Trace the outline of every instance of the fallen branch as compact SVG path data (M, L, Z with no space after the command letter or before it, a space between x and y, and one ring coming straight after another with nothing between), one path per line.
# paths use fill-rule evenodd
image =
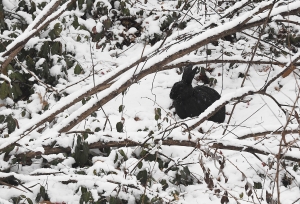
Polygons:
M244 139L251 138L260 137L268 135L272 134L270 135L282 134L282 131L284 130L278 130L276 131L266 131L255 133L251 133L244 135L240 137L237 138L240 139ZM296 133L300 134L300 132L297 127L296 129L290 130L285 130L285 134L296 134Z
M220 140L216 142L209 142L208 147L215 149L222 149L229 150L246 152L259 154L266 155L273 154L270 152L259 149L254 146L240 145L228 145L228 141L221 142ZM141 142L136 142L131 140L125 139L126 140L119 141L101 142L101 141L89 144L89 149L95 149L113 147L119 148L122 147L134 147L139 146L143 147L145 144ZM61 153L70 154L72 149L69 147L65 148L61 147L43 146L45 152L43 153L39 151L37 152L31 151L24 154L20 154L14 155L18 158L24 158L28 159L43 155L57 154ZM195 148L196 147L200 147L198 141L184 140L178 140L168 139L161 141L159 138L153 141L156 144L160 144L170 146L180 146L191 147ZM291 161L300 162L300 157L287 155L283 154L278 157L283 158ZM254 137L258 136L262 136L269 133L267 131L251 135ZM297 130L290 131L286 130L286 133L297 133ZM204 142L199 141L202 147ZM279 156L275 154L276 158ZM247 134L246 137L250 137Z
M206 60L204 59L202 60L194 61L192 62L184 60L184 62L181 62L168 65L164 66L164 69L162 70L166 70L179 67L183 67L189 65L210 64L219 64L223 63L238 64L245 64L249 63L249 61L245 59L241 60L229 59L222 59L224 60L218 59L210 59ZM252 61L251 64L260 65L264 64L269 65L276 65L283 66L287 64L287 62L272 61L260 60L262 61L258 60L256 61ZM295 62L295 66L300 66L300 63L297 62L296 64Z

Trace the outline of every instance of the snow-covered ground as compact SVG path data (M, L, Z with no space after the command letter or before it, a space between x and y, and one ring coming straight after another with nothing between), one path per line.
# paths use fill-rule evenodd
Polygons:
M78 203L82 201L94 201L114 203L221 203L236 203L271 203L270 199L276 200L278 195L282 204L300 203L299 198L300 174L298 168L300 159L299 148L299 122L295 114L300 112L298 100L299 94L299 70L297 69L285 78L280 77L271 84L265 92L269 95L255 94L246 96L235 106L237 100L231 100L251 91L256 92L262 89L266 83L283 70L286 66L255 63L251 65L244 83L242 75L248 68L248 63L202 63L211 60L229 60L250 61L253 48L257 40L242 33L237 33L237 41L233 43L220 39L218 45L201 46L194 52L166 64L172 68L149 74L106 103L99 109L74 126L70 131L61 133L60 130L80 118L82 114L135 76L182 50L187 49L197 43L237 26L249 17L253 17L248 23L256 22L267 16L268 12L256 14L263 6L271 5L272 1L265 1L253 9L245 8L242 13L231 20L227 17L223 22L216 13L209 19L202 18L198 21L192 18L185 29L174 32L167 38L159 53L154 52L161 46L162 39L152 46L143 41L145 36L160 32L164 10L143 20L144 33L136 39L136 43L129 46L123 46L123 50L106 48L98 49L97 44L88 40L76 41L77 36L89 33L82 30L73 28L71 23L62 30L58 41L62 42L66 50L75 53L75 58L83 70L81 74L75 74L76 64L65 72L61 71L62 64L56 54L50 57L58 63L49 69L52 75L62 75L53 89L63 97L59 100L41 83L34 85L34 92L27 101L15 102L9 98L0 101L0 115L12 114L14 119L18 121L18 127L9 135L4 123L0 124L1 133L0 142L0 179L13 175L22 184L15 187L0 182L0 203L27 203L48 200L52 203ZM207 76L218 81L213 87L222 97L198 117L182 120L175 113L169 94L174 83L181 80L182 74L176 64L189 62L206 69ZM44 130L25 131L94 87L102 83L141 58L141 56L149 56L147 60L115 77L111 82L110 87L75 104L56 116L54 121L43 124ZM225 123L216 123L207 120L190 132L184 131L227 100ZM149 9L173 9L177 5L173 2L159 2L152 0L139 6ZM75 161L79 146L78 141L82 141L82 149L88 144L91 148L83 166ZM253 61L271 61L273 54L263 55L272 46L263 40L264 49L259 49ZM80 19L80 23L85 25L91 32L95 25L99 31L104 28L100 20ZM28 37L34 30L31 25L10 44L7 50ZM26 20L33 26L56 1L49 1L48 6L36 11L38 18ZM40 38L33 38L26 44L25 49L40 46L47 33L42 33ZM275 59L287 65L300 54L282 55ZM270 16L282 20L280 13L287 8L278 4ZM29 155L29 151L43 153L31 159L22 158L21 153ZM248 1L241 1L224 11L224 15ZM14 1L4 0L4 8L13 10ZM182 42L176 38L196 32L196 35ZM100 148L99 143L116 144L108 150ZM202 81L196 80L200 73L196 73L192 86L203 85ZM77 11L68 11L62 16L81 14L77 7ZM4 148L15 142L19 144L8 152ZM277 160L279 151L286 156L288 160ZM117 25L111 28L115 32L120 32L124 27ZM300 7L298 0L289 5L291 9ZM258 37L258 33L246 29L245 33ZM195 17L202 17L193 6L192 12ZM118 131L116 125L123 123L123 131ZM51 23L52 27L63 19L57 19ZM206 29L212 23L216 23L216 28ZM8 81L7 76L1 74L1 79ZM136 31L128 29L128 36ZM288 134L277 134L284 129ZM144 194L149 200L141 201ZM13 197L18 197L20 202L14 201ZM132 142L140 143L145 145L133 145ZM124 201L115 202L114 197ZM49 105L48 110L44 110L45 104ZM292 16L295 21L299 20L297 16ZM290 53L287 48L282 48L285 52ZM208 48L212 54L206 55ZM60 148L60 152L50 153ZM110 1L101 1L110 5ZM283 181L289 180L287 186ZM85 154L83 149L79 154ZM281 32L279 28L274 32ZM5 36L4 31L0 37Z

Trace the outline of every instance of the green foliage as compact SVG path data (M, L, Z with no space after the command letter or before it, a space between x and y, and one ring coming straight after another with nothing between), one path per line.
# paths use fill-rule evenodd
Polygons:
M16 123L16 119L13 118L11 114L7 116L5 121L7 124L8 132L9 134L13 132L15 129L17 124Z
M141 185L145 186L147 183L148 178L148 174L147 170L142 170L141 172L140 170L136 177L141 183Z
M110 197L109 202L109 204L123 204L122 200L117 197Z
M75 160L77 165L81 167L82 167L87 163L88 163L89 150L88 143L87 143L79 136L77 136L77 142L75 148L75 152L73 156L73 157Z
M217 83L217 79L215 78L209 78L209 85L212 86L216 85Z
M10 87L7 82L4 81L1 85L0 88L0 99L4 99L9 96L10 88Z
M79 64L77 62L77 64L74 69L74 74L77 74L75 75L81 74L83 70Z
M293 180L293 178L286 174L284 174L281 180L282 184L287 188L288 186L292 184ZM262 188L263 187L259 188L262 189Z
M13 61L6 67L4 69L2 73L6 75L11 79L11 83L4 82L0 83L0 98L4 99L8 97L13 99L16 102L20 100L25 100L29 98L32 93L31 88L39 81L33 80L28 80L32 78L32 74L23 71L23 67L27 68L35 74L39 79L52 86L54 86L58 83L58 79L66 74L67 69L73 66L74 62L73 58L69 56L75 56L70 52L63 52L63 46L61 42L57 41L50 41L45 40L36 43L33 47L23 49L16 55L17 61ZM61 33L64 28L61 23L56 23L53 27L49 29L49 35L52 40L59 38ZM19 9L23 11L35 11L36 6L33 1L30 6L24 1L19 1ZM61 73L55 76L51 74L50 69L55 65L61 65ZM60 60L58 62L52 58L55 54L60 56ZM7 40L0 45L5 45L9 42ZM42 7L46 5L38 5L38 7ZM82 73L81 69L79 73Z
M4 115L0 115L0 123L4 122L5 118L5 116Z
M91 191L86 187L84 186L80 186L75 192L75 193L79 193L81 194L79 202L81 204L107 204L107 200L106 197L102 196L99 192L98 194L99 198L98 200L95 200L93 196Z
M123 158L125 161L129 159L128 158L124 151L121 149L122 150L118 150L119 153L121 153L119 154L123 156Z
M102 22L103 24L104 30L108 30L112 25L112 21L109 19L107 19Z
M128 160L128 157L125 153L123 149L121 149L117 151L115 155L114 162L116 165L117 163L120 164L123 162ZM108 149L105 151L109 154L110 153L110 149Z
M7 128L8 130L8 134L9 134L15 131L15 130L17 126L17 120L14 118L13 118L11 114L10 114L6 116L4 115L0 115L0 124L2 123L6 123Z
M149 154L149 152L145 150L142 150L141 154L140 152L140 157L144 158L145 161L155 161L156 159L156 155L154 154Z
M298 171L299 167L300 166L296 164L294 166L293 164L293 169L296 173Z
M86 97L82 99L82 103L83 105L87 103L86 102L90 100L91 99L90 95L89 97Z
M115 163L118 161L118 154L115 154L114 164Z
M143 194L144 195L141 195L140 199L140 203L147 204L153 203L151 202L150 201L150 200L147 195Z
M52 41L53 40L57 38L61 36L60 35L62 31L62 25L60 23L56 23L53 28L49 33L49 35Z
M163 178L160 182L161 186L162 184L162 189L165 190L169 187L169 186L166 180L164 179Z
M79 0L77 1L78 7L81 11L83 8L83 4L86 2L83 0Z
M126 16L130 16L130 11L127 7L127 5L125 1L121 1L120 4L120 8L121 14Z
M74 58L75 54L65 49L64 41L60 39L63 30L71 26L75 29L89 31L90 35L79 34L75 38L78 42L87 41L91 36L94 43L104 39L106 40L99 45L102 49L110 45L110 49L123 48L123 45L129 46L130 44L135 42L134 38L128 36L128 34L120 36L111 32L111 27L116 26L123 25L125 31L133 27L137 29L136 38L143 32L140 19L153 14L150 12L146 12L142 9L133 11L131 6L128 1L121 0L118 7L115 7L115 1L105 1L79 0L69 6L68 9L73 10L78 9L85 14L81 16L75 14L67 15L50 26L44 29L41 33L47 33L48 41L43 39L35 45L20 51L17 56L18 62L25 64L26 68L30 70L41 80L47 84L54 86L58 84L59 78L66 77L68 68L74 67L74 74L78 75L84 73L82 66L78 63L74 66L75 61ZM20 100L27 100L32 93L32 87L39 81L27 81L33 76L21 72L20 65L13 62L13 64L8 66L13 66L13 74L9 76L13 81L13 83L1 82L0 87L1 91L0 98L3 99L10 97L16 102ZM36 9L42 10L47 4L46 2L37 3L33 1L19 0L17 10L30 14L34 21ZM87 29L85 25L79 22L79 18L86 19L87 17L98 21L101 17L102 29L100 33ZM167 15L167 19L162 23L161 30L164 31L172 23L181 16L174 11L171 15ZM51 68L58 63L52 59L55 54L61 56L61 74L52 75ZM159 41L162 37L161 33L157 33L147 37L152 45ZM23 30L28 26L22 18L20 23L16 22L13 26L15 30ZM11 42L4 39L0 46L0 51L4 51L6 46ZM186 21L180 21L178 27L181 29L185 27ZM1 16L0 23L6 26L5 21L6 16ZM117 44L113 47L111 41L116 38ZM122 132L122 125L118 123L118 130ZM11 33L9 37L17 37L18 34Z
M12 83L12 87L11 91L12 93L12 97L15 101L16 100L21 97L23 93L19 85L19 83Z
M260 182L254 182L254 189L262 189L262 183Z
M193 184L193 180L191 174L191 172L190 172L188 167L186 166L184 166L181 170L177 171L176 175L172 182L176 185L182 185L187 186Z
M179 19L181 15L176 13L177 12L173 12L171 15L167 15L166 19L162 22L160 29L161 31L165 31L171 29L169 28L172 23L174 23L173 26L174 27L184 28L187 25L183 22L180 22L179 26L177 20Z
M24 195L19 195L21 196L13 197L11 199L13 204L19 204L23 203L27 201L28 204L33 204L32 200L29 198L28 198Z
M161 109L159 108L155 108L155 119L157 122L160 118L161 120Z
M118 122L116 125L117 132L123 132L123 123L122 122Z
M94 16L101 16L108 15L108 10L107 5L103 2L99 1L98 3L97 1L96 8L97 8L94 12Z
M212 52L211 49L207 49L206 52L207 55L211 55Z
M43 187L45 186L40 186L40 190L38 194L37 195L35 200L37 201L35 202L40 202L42 198L42 201L48 201L50 200L45 188Z
M125 106L124 105L120 105L119 107L119 111L120 113L124 110Z
M137 166L140 170L143 166L143 162L140 161Z
M18 6L17 11L20 11L18 10L30 13L34 13L36 10L36 5L32 0L30 3L26 3L28 2L24 0L20 0Z
M93 200L93 199L92 195L90 191L88 191L86 187L80 187L81 191L80 204L87 203L88 203Z

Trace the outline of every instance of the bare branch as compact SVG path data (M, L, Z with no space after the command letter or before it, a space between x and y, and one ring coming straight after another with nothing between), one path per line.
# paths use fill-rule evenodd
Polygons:
M228 144L228 141L218 141L216 142L210 142L209 147L216 149L222 149L255 153L266 155L272 154L271 152L262 150L254 146L240 145L232 145ZM143 143L137 142L130 140L126 139L122 141L99 142L89 144L89 149L103 148L114 147L130 147L143 146ZM198 141L184 140L176 140L168 139L162 141L162 145L173 146L198 147ZM70 147L65 148L61 147L43 146L44 150L43 156L44 155L63 153L67 153L68 154L72 152ZM19 154L14 156L21 158L34 158L35 156L39 156L43 153L39 152L30 151L25 154ZM280 155L274 155L277 157L292 161L300 162L300 157L294 156L287 156L285 153ZM158 145L162 140L158 139L153 142Z

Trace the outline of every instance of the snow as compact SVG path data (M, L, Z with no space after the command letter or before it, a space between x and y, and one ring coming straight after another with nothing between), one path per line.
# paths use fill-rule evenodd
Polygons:
M11 83L11 79L5 75L4 74L0 74L0 78L10 83Z
M14 9L17 7L17 2L16 1L4 0L2 2L3 6L9 10L13 10Z

